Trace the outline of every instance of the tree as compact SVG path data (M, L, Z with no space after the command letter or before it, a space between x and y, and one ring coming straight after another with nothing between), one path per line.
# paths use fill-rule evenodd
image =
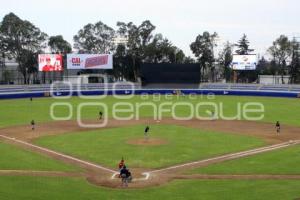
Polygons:
M17 59L18 64L19 62L19 69L21 73L25 75L24 78L26 78L25 83L28 83L29 85L30 79L30 74L34 74L38 72L38 53L33 52L30 50L28 50L24 49L23 51L22 49L22 53Z
M111 53L114 49L115 47L114 42L115 32L112 28L105 24L100 21L94 24L88 24L83 27L83 29L80 29L77 34L73 37L74 41L74 48L78 50L79 52L90 53Z
M131 80L136 81L138 78L140 65L143 60L145 57L145 53L147 45L149 44L153 36L152 33L155 29L155 26L148 20L144 21L142 24L138 26L134 24L131 22L128 23L120 22L117 23L119 36L123 37L127 39L126 48L126 53L130 56L132 64L133 78L132 76Z
M49 39L48 44L50 48L53 53L60 53L64 54L72 52L72 48L70 44L71 43L68 43L65 39L64 41L63 36L59 35L55 36L51 36Z
M157 34L153 35L153 31L155 30L155 26L148 20L139 25L136 25L131 22L128 23L120 22L117 23L118 29L118 36L126 40L126 44L122 44L117 47L117 51L115 53L114 62L116 63L115 74L119 74L121 73L126 76L128 80L136 81L139 74L140 67L141 63L145 62L152 63L183 63L185 60L185 56L182 50L173 45L170 41L161 34ZM122 72L117 71L123 69ZM124 70L126 67L126 73Z
M183 63L188 64L197 62L195 60L195 59L189 56L187 57L185 57L183 61Z
M175 57L175 61L173 62L180 64L185 63L186 61L186 57L183 51L180 49L176 47L173 47L174 50L173 50Z
M291 43L292 50L291 55L291 62L289 66L290 82L294 84L300 82L300 56L299 49L300 51L300 46L299 42L294 39Z
M263 57L260 59L259 59L256 70L257 70L258 74L263 75L273 75L272 72L272 70L270 66L270 62L269 62Z
M197 35L195 42L191 43L190 47L193 53L198 59L199 63L200 61L200 66L202 70L201 77L201 81L203 81L205 69L209 68L211 73L211 78L213 82L214 78L214 69L215 71L214 62L215 61L214 54L214 48L216 45L215 40L217 37L217 33L210 34L209 32L205 32L201 35Z
M238 50L237 48L236 53L239 55L247 55L254 51L254 49L250 49L249 47L249 43L250 43L247 38L247 36L245 33L235 46L237 46Z
M19 70L22 74L24 78L24 82L26 85L28 72L26 69L28 66L27 60L23 57L28 54L28 52L34 53L42 49L45 45L44 43L47 37L45 33L41 32L39 28L35 27L33 24L28 21L20 19L19 17L12 13L10 13L4 17L1 23L0 28L0 40L5 51L6 56L10 58L15 58L19 66Z
M12 75L10 71L6 70L5 69L2 73L2 76L3 80L2 80L4 84L9 84L10 80L11 82L12 76Z
M156 34L148 45L145 46L144 55L142 60L145 62L154 63L183 63L185 56L182 50L181 50L172 44L168 39L163 37L162 34Z
M254 51L254 49L250 49L250 43L248 39L246 34L243 34L242 38L241 38L235 46L237 47L236 54L241 55L247 55L252 54L250 53ZM249 71L245 70L241 70L236 72L238 80L240 80L243 82L252 82L256 80L257 79L257 75L256 71L252 70Z
M230 82L231 77L231 73L230 64L232 63L233 57L233 46L231 43L227 42L224 47L223 50L219 53L219 57L218 60L221 66L224 70L224 77L228 83L229 80Z
M121 44L119 44L116 49L116 51L114 55L114 65L113 69L114 77L121 81L128 80L132 80L133 75L132 64L131 66L132 61L131 57L127 54L125 45Z
M49 38L48 45L53 53L57 53L62 54L63 58L63 63L67 63L67 54L72 52L72 48L70 43L69 43L65 40L64 40L63 36L59 35L55 36L52 36ZM63 77L63 72L64 71L60 72L61 80ZM57 73L52 74L56 76ZM65 66L66 68L66 64L64 64Z
M286 67L287 59L291 56L292 52L292 45L287 36L283 35L282 34L279 38L274 41L272 46L268 49L268 51L271 55L273 58L274 63L279 66L279 72L281 75L282 79L282 83L284 83L284 76L286 71Z

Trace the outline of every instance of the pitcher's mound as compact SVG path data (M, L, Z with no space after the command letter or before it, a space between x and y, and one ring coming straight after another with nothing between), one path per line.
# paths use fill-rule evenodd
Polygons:
M147 140L143 139L145 138L141 138L139 139L135 139L129 140L128 139L127 144L135 145L146 146L155 146L164 145L168 143L168 141L163 139L155 138L150 138Z

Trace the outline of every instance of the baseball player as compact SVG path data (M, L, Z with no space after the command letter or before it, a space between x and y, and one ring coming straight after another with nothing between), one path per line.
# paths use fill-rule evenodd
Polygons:
M128 169L127 169L125 165L124 165L120 172L120 174L122 181L122 186L124 187L128 187L128 182L129 182L131 178L131 174Z
M276 124L276 128L277 134L279 134L281 129L281 126L279 121L277 121Z
M147 125L144 131L144 135L146 141L147 140L149 139L149 135L150 127L148 126Z
M103 114L103 112L101 110L99 113L99 120L102 120Z
M125 165L124 159L123 157L118 165L119 170L120 174L119 173L119 178L121 178L121 171Z
M32 130L35 130L35 121L33 120L32 119L31 124Z

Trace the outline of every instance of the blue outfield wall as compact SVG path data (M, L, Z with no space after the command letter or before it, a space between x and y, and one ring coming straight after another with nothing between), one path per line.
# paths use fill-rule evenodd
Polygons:
M52 94L55 96L77 96L81 93L82 95L89 96L94 96L106 94L109 95L117 94L118 95L128 95L134 93L135 95L150 94L173 94L177 91L181 91L181 93L187 95L191 94L200 95L219 95L242 96L249 96L272 97L298 98L300 97L298 92L278 91L257 91L235 90L218 90L184 89L176 90L172 89L141 89L137 90L114 90L116 91L111 90L103 91L105 90L93 91L85 91L79 92L74 90L71 95L69 91L55 92ZM50 92L23 92L21 93L0 93L0 99L8 99L27 98L31 98L50 97Z

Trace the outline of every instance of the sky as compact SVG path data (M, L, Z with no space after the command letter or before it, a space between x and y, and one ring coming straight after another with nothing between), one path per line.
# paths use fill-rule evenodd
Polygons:
M161 33L171 41L175 45L183 50L186 55L192 56L189 45L195 40L196 36L206 31L218 33L221 43L227 41L235 44L245 32L250 42L250 47L254 49L256 54L264 55L274 40L282 34L292 37L295 35L300 37L300 0L294 0L198 0L118 0L54 0L48 1L44 0L0 0L0 19L10 12L13 12L21 18L28 20L50 36L55 35L62 35L69 42L73 45L73 37L85 24L101 21L106 24L115 29L117 21L128 22L132 22L138 24L145 20L150 20L156 27L155 33Z

